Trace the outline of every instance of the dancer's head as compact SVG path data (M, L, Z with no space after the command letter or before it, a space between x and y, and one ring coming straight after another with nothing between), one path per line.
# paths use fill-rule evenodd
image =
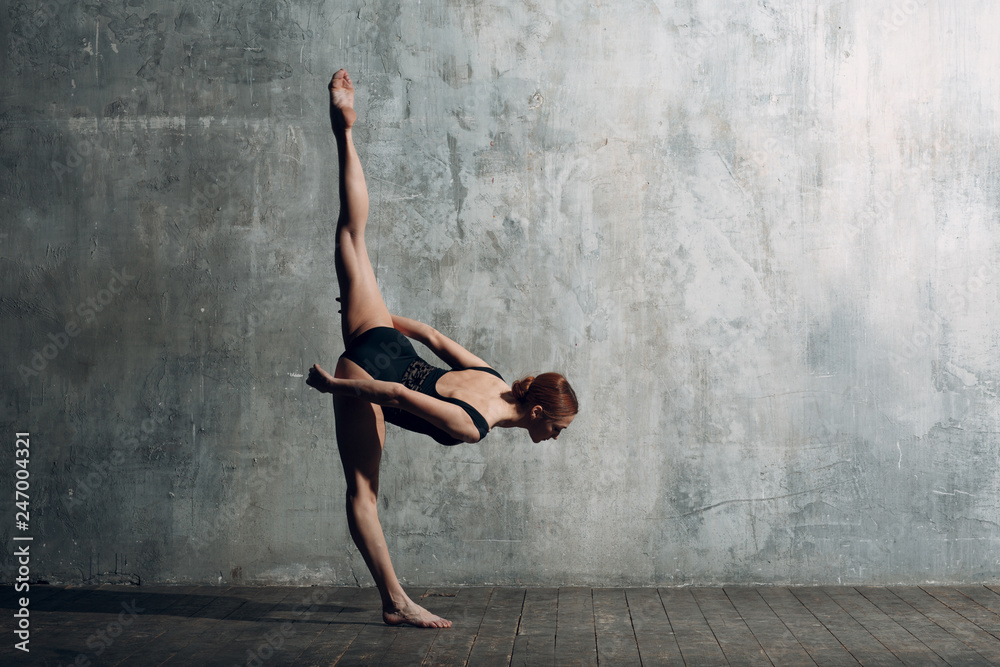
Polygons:
M512 389L515 400L526 409L530 417L527 428L533 441L538 442L551 438L556 439L561 431L569 425L579 410L578 400L574 391L565 377L557 373L544 373L535 377L529 376L513 383Z

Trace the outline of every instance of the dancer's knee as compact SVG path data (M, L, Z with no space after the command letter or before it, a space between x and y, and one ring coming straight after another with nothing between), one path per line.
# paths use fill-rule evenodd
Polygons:
M367 253L366 247L364 244L364 232L365 224L357 221L353 221L349 223L343 222L338 223L336 242L336 249L342 254L355 254L363 251Z
M356 517L367 516L373 514L377 514L377 493L373 489L356 486L352 488L349 486L346 493L346 504L348 513Z

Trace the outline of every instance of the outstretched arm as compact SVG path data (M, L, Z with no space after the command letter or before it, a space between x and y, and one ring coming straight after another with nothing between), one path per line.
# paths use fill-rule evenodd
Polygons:
M453 368L489 367L489 364L429 325L412 319L392 314L393 327L408 337L421 342L429 348L443 361Z
M441 429L462 442L477 442L480 438L479 432L469 415L460 407L407 388L401 384L370 379L350 379L333 377L316 364L310 369L307 384L324 393L354 397L380 406L402 409L415 415Z

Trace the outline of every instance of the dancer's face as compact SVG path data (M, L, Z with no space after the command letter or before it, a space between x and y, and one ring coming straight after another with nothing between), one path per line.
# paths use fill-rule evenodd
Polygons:
M574 416L554 420L546 418L543 416L534 420L528 430L532 441L536 443L551 439L558 439L560 432L568 427L573 420Z

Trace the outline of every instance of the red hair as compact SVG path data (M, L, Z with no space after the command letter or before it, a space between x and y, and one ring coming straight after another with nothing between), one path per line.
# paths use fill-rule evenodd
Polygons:
M550 372L542 374L536 377L529 376L514 382L512 386L513 395L518 402L529 407L540 406L547 417L554 420L576 415L579 409L578 401L574 391L565 377L557 373Z

